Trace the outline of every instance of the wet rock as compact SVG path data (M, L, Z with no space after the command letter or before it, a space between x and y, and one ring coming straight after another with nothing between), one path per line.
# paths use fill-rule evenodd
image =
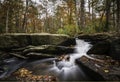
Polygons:
M88 54L92 54L105 55L110 56L114 59L116 60L120 60L120 37L112 37L108 39L103 41L99 41L95 44L93 46L87 53Z
M82 39L86 41L91 42L92 45L93 43L93 45L99 42L104 41L110 38L112 35L103 33L97 33L95 34L82 34L77 37L80 39Z
M41 59L50 58L54 58L55 56L51 54L47 54L37 53L32 52L25 55L25 56L30 59Z
M58 57L57 58L57 62L60 61L65 60L66 61L70 61L70 55L62 55Z
M6 64L8 64L13 63L18 61L18 58L12 57L14 58L5 59L2 61Z
M110 51L110 56L115 59L118 60L120 60L120 38L116 39L113 39L113 40L110 47L111 48Z
M116 35L112 34L104 33L101 33L97 34L86 34L88 35L82 34L77 37L80 39L82 39L91 43L93 46L87 53L87 54L91 54L104 55L110 56L115 59L118 60L120 60L120 36L115 34Z
M0 76L3 72L4 74L4 69L0 67Z
M65 46L76 45L76 39L74 38L70 38L68 39L63 42L57 45L60 46Z
M101 80L112 81L119 81L120 79L120 68L119 70L120 66L120 65L116 65L116 63L114 63L119 61L114 60L109 57L105 57L104 60L102 57L102 61L99 55L99 59L95 58L88 57L84 56L80 57L82 58L76 60L77 64L81 66L86 73L87 73L93 78L97 80ZM98 55L96 55L97 56L98 58Z
M74 48L62 46L46 45L41 45L43 46L38 46L27 49L26 48L23 52L23 56L24 55L31 52L41 53L50 54L59 54L63 55L61 54L73 53L74 52Z
M103 41L99 42L94 45L93 46L87 53L88 54L92 54L105 55L109 55L110 51L110 42L108 41Z
M26 57L20 54L14 53L8 53L11 55L18 58L24 59L28 59L28 57Z
M76 62L78 65L79 66L80 66L85 73L93 80L91 81L104 81L104 77L100 74L98 72L94 71L96 69L94 68L91 69L91 65L94 65L86 62L89 62L89 59L85 58L85 56L82 57L81 58L76 60Z

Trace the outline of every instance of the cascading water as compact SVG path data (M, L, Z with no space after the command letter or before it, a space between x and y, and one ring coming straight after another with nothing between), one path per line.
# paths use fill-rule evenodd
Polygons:
M80 40L76 38L76 44L75 49L76 47L75 52L74 54L70 54L70 60L68 61L67 62L64 58L63 60L58 62L54 61L54 63L53 67L49 69L50 72L54 72L61 80L85 80L86 78L87 77L81 69L81 68L76 65L75 62L76 59L82 57L80 56L86 55L87 51L91 48L91 44L89 44L89 43L82 40Z
M88 77L79 66L75 64L75 60L78 58L79 58L84 55L88 56L86 54L86 53L91 47L91 45L89 43L82 40L76 39L75 53L74 54L70 54L68 60L64 59L61 61L57 61L56 63L57 58L52 58L40 60L34 61L29 61L29 62L27 61L19 60L15 58L14 60L14 58L4 61L9 64L7 65L9 69L7 70L9 71L7 71L1 75L0 74L0 78L4 77L5 76L10 76L10 75L13 71L17 69L24 64L25 66L22 67L29 69L27 70L33 70L34 72L34 74L47 75L45 74L50 75L54 75L61 81L79 81L88 80L92 79ZM54 60L54 64L53 62ZM25 63L26 62L28 63ZM16 66L13 66L14 65Z

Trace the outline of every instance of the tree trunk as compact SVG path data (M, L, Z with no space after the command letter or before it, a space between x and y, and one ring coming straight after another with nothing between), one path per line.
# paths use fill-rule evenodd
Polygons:
M0 7L1 5L1 0L0 1Z
M30 0L26 0L26 6L24 16L22 27L23 28L23 32L26 32L27 21L27 17L28 7L28 1Z
M80 10L81 8L80 16L80 20L81 28L84 28L85 26L85 18L84 7L85 1L83 0L81 0L81 5L79 6L81 6Z
M6 15L6 33L8 33L8 29L9 17L9 7L8 7Z
M88 4L89 14L89 20L91 20L91 11L90 4L90 0L88 0Z
M94 8L93 5L93 0L92 1L92 18L91 16L93 22L94 17L93 8Z
M112 7L113 13L113 26L115 30L116 28L116 15L114 11L115 11L115 1L113 1L113 9Z
M78 28L78 23L79 19L78 21L78 15L77 4L77 0L74 0L75 7L75 11L76 23L76 31L78 34L77 26Z
M80 0L76 0L76 3L78 3L79 7L77 7L77 12L78 18L77 16L78 22L77 20L79 31L81 29L80 22L80 17L81 11L80 7L81 9L80 2L81 4Z
M68 11L69 15L69 19L68 22L70 26L72 23L72 9L70 7Z
M117 0L117 30L120 34L120 0Z
M19 16L20 18L19 11L20 10L18 10L15 15L16 24L15 22L16 31L19 32L20 28L20 23Z
M106 21L105 30L103 31L107 32L109 29L109 25L110 15L110 11L111 1L110 0L106 0Z

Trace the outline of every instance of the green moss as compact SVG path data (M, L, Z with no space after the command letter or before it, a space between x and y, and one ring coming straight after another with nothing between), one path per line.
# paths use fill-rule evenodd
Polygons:
M48 45L48 44L52 45L56 45L64 41L70 37L66 35L63 35L59 34L61 35L57 34L40 34L36 33L38 34L34 33L36 34L31 34L19 33L15 33L13 34L8 34L0 35L0 48L13 48L24 47L30 45L36 46L41 45Z

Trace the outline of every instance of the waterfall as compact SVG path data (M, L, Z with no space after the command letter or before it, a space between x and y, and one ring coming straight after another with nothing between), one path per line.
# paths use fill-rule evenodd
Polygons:
M90 49L92 45L90 44L88 43L90 42L84 42L86 41L82 40L76 38L75 53L74 54L70 54L70 59L71 60L67 61L63 59L63 60L58 62L54 61L54 63L53 67L48 70L54 72L63 80L77 80L78 79L77 76L81 77L82 78L86 77L82 70L81 69L81 68L76 65L75 62L76 59L79 58L84 55L88 55L86 54L89 49ZM81 75L78 75L79 74Z

